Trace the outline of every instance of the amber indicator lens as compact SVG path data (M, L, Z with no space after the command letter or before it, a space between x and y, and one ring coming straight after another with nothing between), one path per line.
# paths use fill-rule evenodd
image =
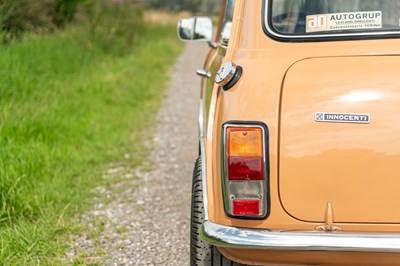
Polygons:
M254 128L232 127L228 127L227 131L228 139L228 156L235 157L257 157L259 158L263 156L262 132L261 128Z
M261 128L227 127L227 139L228 147L227 151L228 173L228 180L263 180L263 149L262 132Z
M233 215L244 216L258 216L260 213L260 200L256 199L248 199L244 200L233 200Z

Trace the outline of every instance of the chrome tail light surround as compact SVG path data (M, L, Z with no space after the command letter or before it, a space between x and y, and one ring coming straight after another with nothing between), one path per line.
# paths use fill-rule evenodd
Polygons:
M224 207L226 215L232 218L249 219L264 219L268 217L270 212L269 181L269 134L268 127L264 124L259 122L229 121L223 125L221 155L221 171L223 195ZM230 167L229 162L240 162L240 158L229 159L230 154L228 154L230 146L228 147L230 139L229 132L231 129L236 130L242 130L245 137L247 134L247 130L252 130L261 132L261 155L262 179L254 178L250 180L252 178L239 179L236 177L229 176L229 171ZM243 156L244 161L256 161L257 158ZM256 210L258 207L258 213Z

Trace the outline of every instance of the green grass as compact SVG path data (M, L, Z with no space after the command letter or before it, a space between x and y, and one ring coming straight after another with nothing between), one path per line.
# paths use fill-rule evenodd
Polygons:
M64 251L63 237L73 229L72 218L81 212L93 196L93 188L104 182L102 176L109 163L114 161L133 167L140 164L147 151L142 144L143 138L152 134L150 126L153 122L168 80L168 72L181 48L174 34L174 26L160 27L147 27L143 29L131 52L119 56L107 54L93 44L76 37L81 32L72 30L49 36L31 36L18 43L0 47L0 265L52 265L62 263L57 259ZM128 160L123 156L127 153L131 155Z

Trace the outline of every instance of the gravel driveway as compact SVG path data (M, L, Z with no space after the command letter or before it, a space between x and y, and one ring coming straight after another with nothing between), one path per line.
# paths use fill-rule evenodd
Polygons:
M66 254L69 261L79 254L93 259L94 264L105 265L170 265L177 266L189 264L189 232L191 179L194 161L197 157L197 142L198 130L197 119L200 78L194 74L197 68L202 67L204 58L208 48L206 44L192 44L187 44L171 73L171 79L168 96L164 101L157 119L157 130L154 147L147 161L153 168L149 173L138 169L125 169L116 167L108 171L109 176L122 171L128 178L134 174L140 176L135 182L139 187L129 186L120 190L117 196L109 195L113 200L107 204L98 204L81 219L94 229L101 227L100 232L94 236L89 234L74 237L72 247ZM104 188L100 188L101 193L112 193Z

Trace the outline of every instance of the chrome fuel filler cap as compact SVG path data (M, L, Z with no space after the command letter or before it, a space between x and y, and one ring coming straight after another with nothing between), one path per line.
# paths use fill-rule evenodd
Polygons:
M223 64L216 74L215 81L218 84L223 87L224 90L227 90L234 86L240 78L243 72L242 67L238 66L234 63L232 61L228 61L224 64Z

